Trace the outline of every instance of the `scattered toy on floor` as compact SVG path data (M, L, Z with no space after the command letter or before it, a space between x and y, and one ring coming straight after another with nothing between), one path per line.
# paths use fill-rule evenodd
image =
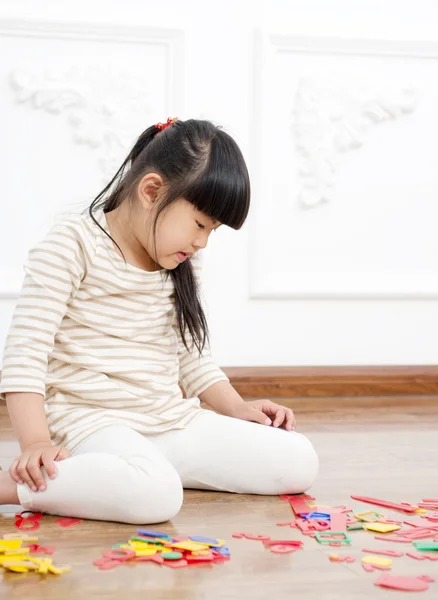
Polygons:
M180 568L202 563L222 563L230 558L230 551L224 544L224 540L217 538L209 538L201 536L179 536L175 539L166 533L153 530L138 529L136 535L131 536L127 543L117 544L104 552L102 557L92 563L102 570L109 570L120 566L126 562L149 562L173 568ZM238 534L242 537L247 534Z
M31 538L25 535L18 538L19 534L5 534L0 541L0 565L5 570L14 572L23 573L31 572L44 575L49 574L63 574L71 571L71 567L67 566L59 567L53 564L53 558L47 558L35 557L30 554L33 552L38 552L42 554L53 554L56 548L53 546L45 547L32 544L28 546L22 545L30 541L37 542L39 538L33 537Z

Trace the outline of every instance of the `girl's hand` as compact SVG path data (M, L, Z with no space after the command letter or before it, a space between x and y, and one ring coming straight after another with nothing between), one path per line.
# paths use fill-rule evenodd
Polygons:
M282 427L289 431L294 430L296 426L296 421L292 409L279 405L267 399L262 400L246 401L238 407L233 416L244 420L253 421L267 425L272 425L275 427Z
M30 445L23 451L21 455L14 460L9 470L9 472L13 480L20 484L26 483L34 492L38 491L44 491L46 487L44 476L41 470L41 466L44 466L49 477L53 480L56 476L56 471L54 461L60 461L69 457L70 453L66 448L58 446L54 446L49 442L43 442Z

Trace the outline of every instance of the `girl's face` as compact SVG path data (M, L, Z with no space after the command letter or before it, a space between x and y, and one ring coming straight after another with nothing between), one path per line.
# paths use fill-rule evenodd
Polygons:
M158 174L150 173L142 179L137 189L140 210L142 214L133 224L135 236L149 257L162 268L171 270L201 249L206 247L210 234L220 226L219 222L211 218L195 208L192 204L183 199L175 201L158 216L154 244L153 224L160 201L164 189L162 179Z
M146 251L162 268L173 269L201 249L205 248L212 231L218 228L220 224L195 208L192 204L182 199L174 202L159 215L157 223L155 239L155 247L153 236L150 232L144 241Z

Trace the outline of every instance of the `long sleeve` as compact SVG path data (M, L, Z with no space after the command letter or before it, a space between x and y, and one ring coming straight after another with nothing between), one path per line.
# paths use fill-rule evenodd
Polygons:
M180 382L186 393L187 397L197 397L210 386L220 381L230 381L225 374L214 362L211 356L210 350L207 346L200 355L196 349L190 352L187 351L178 332L179 344L179 352Z
M190 352L188 351L183 342L178 328L175 324L175 328L178 338L178 351L180 372L179 376L180 382L186 393L187 397L197 397L210 386L220 381L230 381L225 374L214 362L211 355L210 349L207 345L201 354L189 343ZM201 259L198 253L191 259L198 285L201 285Z
M55 336L66 312L68 303L77 291L86 271L87 259L89 253L80 233L80 227L76 223L65 222L53 227L44 239L30 251L24 266L25 276L20 296L15 308L9 332L6 340L0 386L0 394L4 398L4 392L33 392L45 395L45 382L47 375L48 357L53 348Z

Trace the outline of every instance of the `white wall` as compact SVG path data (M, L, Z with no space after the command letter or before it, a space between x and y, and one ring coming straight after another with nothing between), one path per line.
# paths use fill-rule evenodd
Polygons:
M169 116L209 118L225 127L237 139L247 159L253 183L253 205L249 221L242 231L218 231L206 252L205 285L215 358L222 365L290 365L429 364L437 362L438 316L438 178L436 142L438 138L438 9L434 0L283 0L223 0L218 7L200 0L148 2L143 0L5 1L0 2L0 148L1 182L0 253L0 343L4 340L22 276L21 266L29 247L44 234L55 218L81 209L98 193L144 128Z

